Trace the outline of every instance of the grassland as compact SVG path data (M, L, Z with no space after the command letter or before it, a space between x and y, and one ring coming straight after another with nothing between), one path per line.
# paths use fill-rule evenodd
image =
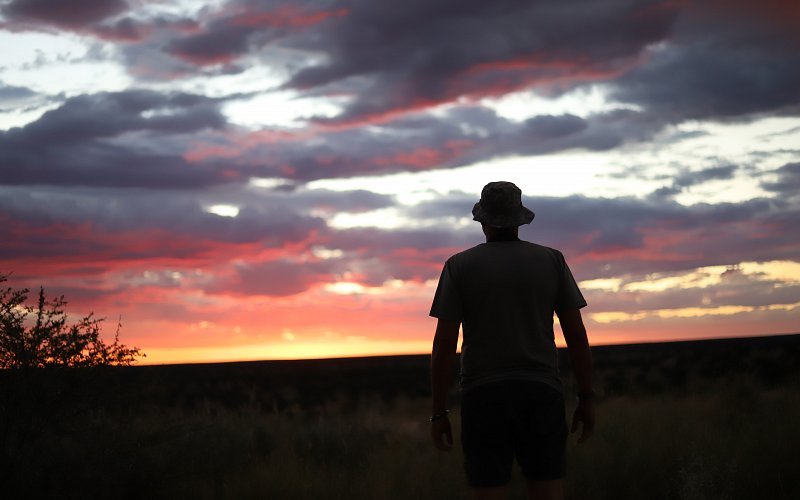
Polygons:
M466 497L459 450L444 454L434 451L428 439L427 358L423 355L390 358L172 366L60 372L0 373L0 493L5 498L348 498L445 499ZM596 435L584 444L569 443L568 496L577 499L800 499L800 480L796 447L800 439L800 335L770 338L594 348L600 394ZM523 484L516 473L511 492L522 498ZM565 386L570 387L569 367L564 363Z

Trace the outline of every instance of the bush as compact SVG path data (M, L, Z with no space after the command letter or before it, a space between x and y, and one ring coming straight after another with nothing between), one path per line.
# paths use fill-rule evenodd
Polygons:
M119 342L119 322L113 343L109 345L100 337L102 320L90 314L69 325L65 308L67 303L63 296L48 299L42 287L39 291L38 300L35 306L27 304L29 289L0 288L0 368L88 367L122 365L131 365L137 356L146 356L136 347L129 348ZM0 273L0 284L5 283L9 277Z

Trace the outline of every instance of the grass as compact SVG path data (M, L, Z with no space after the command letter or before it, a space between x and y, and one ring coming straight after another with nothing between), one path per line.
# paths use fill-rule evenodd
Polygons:
M221 369L211 368L184 381L178 371L163 379L134 378L128 386L111 376L88 372L67 376L0 377L0 494L4 498L103 498L438 499L468 498L459 449L438 453L429 442L428 400L417 387L380 393L363 384L356 390L329 390L338 384L332 377L323 378L326 393L315 384L311 394L304 384L266 383L248 371L222 377ZM579 446L569 438L567 492L569 499L800 499L796 446L800 441L800 378L789 357L779 376L705 375L695 366L689 377L675 377L673 363L632 370L629 364L612 365L597 372L603 394L597 405L598 425L594 437ZM510 498L524 498L524 481L516 470L510 488ZM357 361L370 371L380 369L376 361ZM451 420L457 437L460 427L456 410ZM343 380L363 380L345 372ZM395 372L398 388L405 379ZM180 380L170 389L167 379Z
M20 444L14 455L5 457L3 491L14 493L6 498L169 497L214 498L384 498L389 499L466 498L459 450L440 454L430 446L425 418L428 400L398 397L391 401L366 398L347 410L335 402L313 409L294 407L278 412L246 408L234 410L211 406L190 411L170 409L114 414L94 410L44 426L36 439ZM576 499L763 499L800 498L800 482L797 478L795 445L800 439L796 419L800 412L800 392L797 388L761 389L742 381L707 394L664 395L643 398L615 397L599 402L597 435L582 445L569 444L568 497ZM511 490L521 498L524 487L517 471ZM452 419L458 433L458 417Z
M735 385L712 395L670 396L640 400L617 398L605 402L599 407L600 421L596 436L590 441L572 450L570 464L572 472L569 485L570 498L730 499L765 498L799 498L800 482L793 471L792 442L797 443L800 435L791 415L800 415L800 391L794 389L751 391Z

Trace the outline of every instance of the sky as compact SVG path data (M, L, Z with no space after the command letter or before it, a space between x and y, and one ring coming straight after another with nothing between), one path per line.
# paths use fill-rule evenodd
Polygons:
M427 315L442 265L449 256L484 241L470 211L487 181L516 182L537 218L520 230L520 238L562 250L589 304L582 312L593 345L787 333L800 331L800 9L796 0L540 0L413 0L395 1L181 0L0 0L0 273L10 274L9 285L65 296L73 319L91 312L106 319L107 337L121 318L121 341L146 352L145 363L327 357L429 352L436 320Z

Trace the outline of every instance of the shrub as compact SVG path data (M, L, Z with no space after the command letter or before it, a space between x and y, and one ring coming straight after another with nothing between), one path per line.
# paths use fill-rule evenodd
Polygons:
M90 314L69 325L65 307L67 303L63 296L48 299L42 287L39 291L38 300L35 306L27 304L29 289L0 288L0 368L88 367L132 364L136 357L145 355L136 347L129 348L119 342L120 323L118 323L113 344L107 344L101 337L101 324L103 320ZM0 273L0 284L5 283L9 277Z

